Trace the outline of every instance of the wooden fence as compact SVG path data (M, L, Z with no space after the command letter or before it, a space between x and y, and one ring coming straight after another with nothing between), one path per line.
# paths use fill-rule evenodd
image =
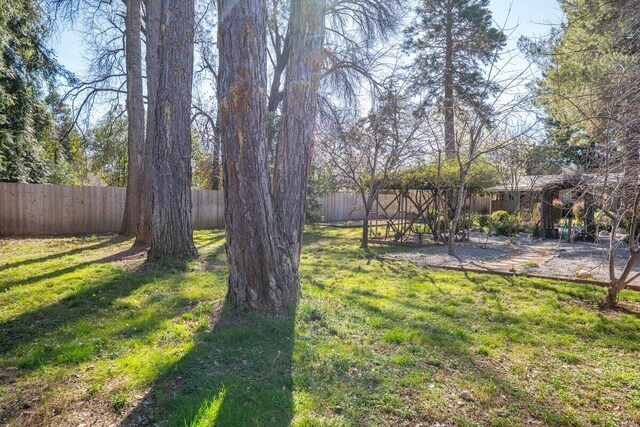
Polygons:
M124 210L125 196L125 188L0 183L0 236L64 235L119 232ZM195 230L223 226L224 220L223 195L221 191L192 190L192 219ZM325 222L335 222L351 220L363 220L364 210L360 195L343 192L329 194L318 199L321 206L318 214ZM479 210L486 207L488 199L472 203L471 208ZM391 201L393 195L382 195Z
M124 210L126 188L0 183L0 236L66 235L99 233L119 231ZM203 229L223 226L224 218L223 195L221 191L192 190L192 221L195 229ZM360 196L347 193L335 193L320 198L321 208L319 214L328 222L363 219L364 212Z
M324 222L332 222L352 220L362 220L364 217L364 208L360 194L353 194L341 192L342 193L332 193L318 198L320 208L317 214Z
M496 210L494 206L492 206L491 196L474 196L476 195L470 197L467 207L472 211L470 212L476 212L484 214L488 214L492 210ZM497 202L493 201L494 204Z
M118 232L122 221L125 201L125 188L103 187L70 186L0 183L0 235L7 236L47 235L62 234L84 234L110 232ZM193 224L195 229L218 227L223 225L223 197L221 192L192 190L192 216Z

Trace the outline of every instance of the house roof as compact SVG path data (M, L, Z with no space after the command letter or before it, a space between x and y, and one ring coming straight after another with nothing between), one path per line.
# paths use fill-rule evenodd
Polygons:
M579 181L580 176L574 172L569 172L565 173L552 175L528 175L520 177L512 182L502 183L487 189L486 192L509 192L513 191L528 192L538 192L549 186L554 185L560 186L569 184L573 182Z

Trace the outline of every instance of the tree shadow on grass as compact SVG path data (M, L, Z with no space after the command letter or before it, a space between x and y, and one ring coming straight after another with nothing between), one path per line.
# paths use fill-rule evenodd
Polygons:
M206 248L210 247L211 246L218 245L222 242L223 242L225 238L225 234L224 233L220 233L219 235L213 237L206 240L206 243L198 244L196 246L199 252ZM224 248L224 244L222 244L223 249Z
M65 252L58 252L42 257L25 259L25 260L8 263L2 265L3 270L20 267L28 265L46 262L52 260L63 258L63 257L76 255L86 251L91 251L108 247L114 245L122 243L130 239L130 236L122 236L118 235L104 241L91 245L79 247Z
M498 360L478 354L476 350L478 344L474 338L474 325L477 321L471 315L460 312L453 313L446 310L438 303L415 303L410 301L391 299L381 294L369 292L353 291L343 297L345 301L384 321L380 326L390 331L383 336L390 337L389 343L412 341L424 349L423 357L427 357L426 363L435 372L447 379L452 374L466 378L471 382L478 384L476 388L494 390L484 398L482 406L473 406L474 397L462 397L459 401L468 401L460 404L466 407L464 413L471 415L473 420L493 421L487 417L486 408L500 409L507 402L513 417L508 418L510 424L514 421L514 417L523 422L542 422L554 425L574 425L576 421L571 414L566 413L551 399L546 398L542 401L530 391L513 381L509 376L509 372ZM509 322L501 327L509 335L513 325ZM513 317L512 321L516 321L515 328L522 327L520 319ZM462 390L448 390L449 393L454 395ZM501 326L501 320L493 323L497 326ZM500 415L502 422L508 420Z
M156 278L154 274L147 273L148 267L143 266L136 271L132 272L121 272L115 276L103 282L93 286L89 285L83 286L81 290L67 296L52 304L25 311L14 317L0 323L0 355L7 355L15 349L45 337L64 327L69 327L84 319L94 319L100 310L107 309L117 300L126 297L138 289ZM90 261L28 279L29 283L36 283L45 279L57 276L97 263L107 263L119 260L139 253L143 250L135 247L98 260ZM51 354L38 355L38 366L55 356Z
M128 249L108 256L100 259L93 259L63 268L47 272L42 274L29 276L28 278L10 281L4 281L0 286L0 291L6 290L16 286L21 286L30 285L41 281L55 278L95 264L106 264L127 259L143 253L146 249L140 246L134 246Z
M617 307L611 310L611 311L620 313L628 315L636 318L640 320L640 305L635 305L628 302L620 302Z
M48 305L26 311L0 324L0 371L5 370L0 376L0 387L6 386L8 391L16 380L42 368L70 367L95 360L109 358L112 352L117 352L132 340L150 338L167 320L175 318L194 308L195 301L175 291L187 278L185 271L188 264L175 262L145 263L134 271L116 271L97 284L87 284L78 291ZM17 382L18 387L13 390L15 398L0 403L0 424L14 419L20 415L24 409L21 402L40 401L44 390L32 387L22 390ZM144 309L126 299L138 291L137 299L145 299ZM100 260L116 260L133 253L133 248ZM153 284L149 289L139 292L142 287Z
M294 340L294 312L278 317L270 317L254 313L241 313L226 303L214 316L212 328L197 333L193 348L161 375L146 395L121 423L120 427L129 427L153 423L172 426L247 426L251 425L270 426L290 426L293 416L292 383L292 355Z

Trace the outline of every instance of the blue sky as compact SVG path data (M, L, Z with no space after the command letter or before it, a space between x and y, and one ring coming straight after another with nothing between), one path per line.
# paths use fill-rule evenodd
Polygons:
M538 37L547 33L549 29L549 24L557 24L563 19L556 0L491 0L490 4L496 21L501 24L505 22L508 29L515 29L507 49L511 50L516 49L517 39L521 36ZM52 39L52 46L61 64L74 73L81 75L86 71L86 62L84 58L85 50L82 34L72 29L64 29ZM517 59L511 64L515 67L522 63Z
M516 31L518 35L533 36L541 36L548 32L548 23L557 24L561 21L562 15L557 0L491 0L490 4L493 14L495 20L500 23L505 22L508 16L508 25L511 27L518 26Z

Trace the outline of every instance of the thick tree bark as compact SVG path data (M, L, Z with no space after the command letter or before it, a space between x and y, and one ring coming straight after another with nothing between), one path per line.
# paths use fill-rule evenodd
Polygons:
M212 167L210 187L211 190L220 190L221 184L221 146L220 123L220 114L218 109L214 131L214 138L212 158Z
M160 12L160 41L158 50L159 76L155 113L156 127L153 157L154 178L152 188L153 193L152 214L152 234L149 258L153 260L162 258L189 259L198 255L192 239L191 208L191 157L190 114L192 94L193 46L195 21L193 0L162 0Z
M229 270L227 299L239 307L267 312L284 310L281 285L286 284L286 275L280 261L280 250L269 187L266 156L267 138L266 71L266 10L263 0L222 0L218 2L219 10L218 38L219 54L218 96L223 158L223 183L225 202L226 251Z
M267 137L268 114L266 91L266 9L264 0L219 0L218 44L220 53L218 90L223 159L227 263L229 267L228 300L242 308L267 312L279 312L287 310L297 299L299 292L298 268L306 192L306 179L311 149L311 137L315 115L318 73L315 69L315 56L305 51L322 45L322 29L316 30L317 16L309 20L316 7L322 7L323 2L314 0L294 0L290 12L301 19L293 19L292 32L296 34L285 89L285 105L283 109L283 123L277 157L274 184L274 198L271 197L267 159ZM318 39L311 41L309 35Z
M157 133L156 126L155 114L159 75L158 52L160 33L160 18L161 0L146 0L146 14L145 18L146 40L146 50L145 55L147 87L147 115L144 151L144 159L142 167L141 191L141 202L140 217L136 234L136 245L150 245L152 231L151 227L153 195L152 186L154 181L153 152L156 142L155 138Z
M144 158L145 137L143 84L142 71L141 28L142 23L141 8L141 0L126 0L125 30L125 50L127 89L126 103L128 123L128 150L127 183L124 214L121 229L121 234L133 234L137 232L141 209L142 187L142 173Z
M290 46L280 132L276 155L273 186L274 201L280 232L287 238L291 251L290 256L296 283L291 286L298 287L298 269L302 240L306 203L308 172L312 159L313 137L315 129L318 102L317 97L323 62L322 50L325 31L325 0L292 0L291 5L291 15L287 38Z

